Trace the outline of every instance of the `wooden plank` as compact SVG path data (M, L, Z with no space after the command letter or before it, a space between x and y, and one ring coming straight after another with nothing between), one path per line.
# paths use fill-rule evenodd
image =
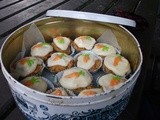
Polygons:
M131 12L133 12L135 9L140 0L119 0L115 3L116 4L112 6L106 13L107 14L113 14L115 10L121 10Z
M5 7L16 3L22 0L4 0L0 2L0 8L4 8Z
M4 120L27 120L20 110L19 109L17 106L11 113L11 114L7 116Z
M17 12L21 12L21 11L26 9L36 4L37 3L44 1L42 0L24 0L26 1L22 1L18 3L11 6L5 8L1 10L0 21L1 21L12 15L19 13Z
M158 6L158 2L159 0L150 1L146 0L142 0L139 5L135 11L135 14L137 14L145 18L148 22L149 26L142 30L135 30L137 31L132 30L133 34L137 37L141 47L143 55L143 61L141 73L138 79L134 90L131 97L130 102L130 103L127 108L132 114L136 119L138 115L137 116L138 112L137 111L139 110L140 102L144 86L144 83L148 81L145 80L147 80L146 76L148 67L150 54L151 50L151 43L153 39L154 35L154 31L156 19ZM134 108L133 106L132 102L133 104L134 102ZM148 6L149 4L149 8Z
M17 14L1 22L0 27L0 28L4 28L2 29L0 29L0 33L1 37L6 35L7 34L6 32L10 33L10 32L15 30L17 28L24 24L25 24L25 22L31 21L36 18L42 14L43 14L47 11L45 10L51 9L57 5L61 4L61 3L66 1L64 0L45 0L45 1L36 5L35 6L28 9L19 13L20 14Z
M118 0L96 0L90 4L82 9L80 10L83 11L91 12L98 13L103 13L103 11L105 11L109 9L112 4L116 1Z

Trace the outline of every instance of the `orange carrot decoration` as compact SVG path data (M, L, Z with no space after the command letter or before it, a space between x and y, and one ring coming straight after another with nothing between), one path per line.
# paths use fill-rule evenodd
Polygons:
M79 38L82 40L91 40L91 37L89 36L80 36Z
M95 46L99 49L103 48L105 46L101 44L98 44Z
M44 45L40 44L36 44L38 45L35 45L32 47L33 49L40 48Z
M94 91L88 90L83 92L86 96L95 95L97 93Z
M62 59L62 56L57 54L54 58L53 61L56 61Z
M27 63L28 59L24 58L23 58L19 60L19 63L23 65L26 63Z
M90 59L89 54L84 54L83 56L83 60L86 64Z
M28 80L29 81L25 81L23 84L28 87L32 86L33 85L32 81Z
M76 72L74 72L68 75L64 76L66 78L78 78L80 75L84 76L85 74L85 72L81 70L82 71Z
M58 96L62 96L62 91L58 89L56 89L53 94Z
M115 76L111 79L110 84L110 86L114 86L119 84L120 82L121 77L117 76Z
M122 56L119 55L115 57L113 64L115 66L117 66L122 59L121 60Z

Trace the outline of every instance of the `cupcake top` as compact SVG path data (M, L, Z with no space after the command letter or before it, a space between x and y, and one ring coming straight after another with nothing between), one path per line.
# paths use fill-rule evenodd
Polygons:
M50 92L48 93L54 95L59 96L68 96L67 92L62 88L60 87L58 88L56 88L50 91L49 89Z
M104 91L108 91L108 92L112 90L115 90L121 87L123 84L124 83L121 77L111 74L107 74L99 78L98 82L101 87L102 87Z
M53 51L53 47L48 43L42 42L38 42L38 43L33 46L32 45L31 52L31 56L38 56L43 57L47 55L48 54Z
M94 48L91 50L96 54L102 56L106 56L110 54L116 54L116 51L114 47L108 44L104 43L98 43L96 44L95 44Z
M70 44L71 40L69 38L65 37L62 37L61 36L54 38L53 41L57 47L61 49L62 50L66 50Z
M42 92L46 92L47 88L47 86L48 86L46 82L42 77L32 76L30 77L28 77L22 80L21 83L26 86L35 90Z
M72 68L65 70L62 76L59 81L59 82L61 85L62 86L65 88L73 90L73 89L82 88L86 87L90 85L92 81L92 77L91 76L86 70L79 68Z
M104 63L105 67L106 67L110 70L117 75L122 76L123 76L130 73L131 71L130 65L127 59L122 56L118 54L113 54L106 56L104 60Z
M94 55L89 53L84 53L80 55L77 57L77 67L83 68L87 70L89 70L95 63L98 58Z
M92 89L86 89L81 91L78 95L79 96L85 97L86 96L93 96L97 94L99 94L103 92L103 90L99 88L94 88Z
M30 74L36 70L37 66L38 65L42 65L43 64L43 60L39 58L33 57L26 57L21 59L16 62L16 65L15 69L18 74L22 77L24 77Z
M73 60L73 58L71 56L64 53L58 52L54 53L53 53L49 59L47 61L47 66L50 67L57 65L66 66L68 65L71 60Z
M92 48L96 42L95 39L89 36L81 36L77 38L74 40L74 43L80 48L85 48L87 50L93 49Z

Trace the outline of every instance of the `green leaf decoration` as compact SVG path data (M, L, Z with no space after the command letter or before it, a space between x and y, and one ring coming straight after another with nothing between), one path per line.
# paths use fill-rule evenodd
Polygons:
M102 49L102 50L107 52L109 49L109 47L108 46L104 46Z
M115 76L111 79L117 80L121 80L121 77L119 76Z
M79 74L83 76L85 76L85 72L82 70L78 72L80 73Z
M87 41L88 40L89 40L93 39L89 36L86 36Z
M66 57L68 56L64 53L62 53L59 55L63 57L62 58Z
M31 81L33 84L36 83L40 83L39 78L33 77L31 80Z
M83 56L89 56L91 54L87 53L84 53Z
M65 39L61 38L59 40L58 38L58 43L63 44L64 44L64 40Z
M50 43L42 42L43 47L44 46L48 46L49 44Z
M35 63L35 59L31 59L27 60L28 67L29 65L30 67Z

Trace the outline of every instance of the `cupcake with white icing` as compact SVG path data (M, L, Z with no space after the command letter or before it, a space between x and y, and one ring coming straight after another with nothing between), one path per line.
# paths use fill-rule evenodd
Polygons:
M22 80L21 83L26 86L32 89L42 92L46 92L48 86L47 82L42 78L44 77L31 76L29 77L28 77Z
M102 60L101 57L100 57L93 53L89 51L82 51L82 52L76 55L76 66L87 70L91 72L95 72L96 71L100 68L102 64Z
M38 42L38 43L33 46L32 45L31 52L31 56L38 57L44 60L46 60L51 56L49 55L53 52L53 48L49 43L43 42Z
M111 90L115 90L119 88L124 84L125 80L126 79L122 79L122 77L111 74L107 74L105 75L100 77L98 81L98 84L102 87L105 92L110 92Z
M66 37L59 36L55 38L54 37L52 44L53 48L58 52L63 52L67 54L71 54L72 50L71 52L71 39Z
M72 45L77 51L90 50L91 50L96 42L95 39L89 36L81 36L77 38L76 38L73 43Z
M45 93L57 96L68 96L68 93L63 89L65 88L57 87L59 88L55 88L48 91Z
M94 48L92 50L94 53L102 57L104 57L111 54L116 54L116 49L112 46L108 44L104 43L98 43L96 44L95 44Z
M15 71L20 77L24 77L39 74L37 73L41 73L41 71L42 71L44 67L43 60L39 58L33 57L27 57L23 58L19 60L15 63Z
M105 72L110 73L112 73L119 76L123 76L128 75L131 71L130 64L127 59L122 56L118 54L110 54L112 55L107 55L104 60L103 68Z
M72 90L77 93L78 92L79 92L84 89L90 86L92 81L92 78L90 74L87 70L82 69L82 68L75 67L73 68L68 69L64 71L63 70L63 74L59 81L60 85L65 88L71 90Z
M49 59L47 61L47 66L51 72L59 72L72 67L74 66L74 61L72 57L71 56L64 53L58 52L54 53L53 53Z
M78 96L82 97L95 96L97 94L99 94L103 92L104 91L100 88L95 88L91 89L85 89L81 91L78 95Z

